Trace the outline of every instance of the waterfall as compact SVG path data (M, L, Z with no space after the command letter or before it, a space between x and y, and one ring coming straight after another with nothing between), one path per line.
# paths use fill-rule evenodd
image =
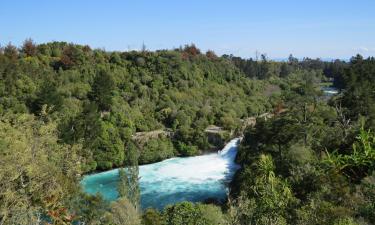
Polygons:
M140 174L141 204L142 208L152 207L160 209L167 205L182 201L192 201L194 202L203 201L209 198L213 199L224 200L227 196L227 188L226 183L232 179L234 173L239 167L234 161L240 139L236 138L228 143L222 150L216 153L191 157L178 157L169 159L156 163L140 166L139 170ZM111 171L85 176L81 182L84 189L87 193L94 194L98 192L106 199L112 201L118 198L117 188L118 176L118 170L116 169Z
M234 138L236 139L233 139L227 144L226 145L222 150L218 151L218 154L222 156L223 157L230 157L230 159L235 159L231 157L235 157L237 153L237 149L240 141L242 139L238 138Z

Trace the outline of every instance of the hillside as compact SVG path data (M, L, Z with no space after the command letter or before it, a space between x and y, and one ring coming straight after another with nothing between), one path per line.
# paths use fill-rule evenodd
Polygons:
M145 144L140 151L140 163L147 163L161 160L176 155L193 155L212 147L204 132L207 126L212 124L220 126L227 130L236 130L240 125L240 119L265 112L273 106L261 93L267 85L266 81L248 79L230 60L216 56L213 52L202 53L193 45L181 49L152 52L108 52L84 46L58 42L37 45L27 40L19 52L14 46L8 45L0 56L0 72L2 79L0 86L0 113L4 115L25 113L34 115L46 121L54 121L57 125L57 131L61 142L68 144L82 144L82 149L78 154L84 158L84 171L104 170L123 165L125 157L124 146L133 146L131 138L137 132L146 132L163 129L169 129L175 133L173 141L163 137Z

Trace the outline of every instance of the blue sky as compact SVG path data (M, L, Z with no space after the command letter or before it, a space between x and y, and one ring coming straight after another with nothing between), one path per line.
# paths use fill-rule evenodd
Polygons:
M161 49L177 47L189 43L194 43L203 50L211 49L220 54L232 54L247 57L254 57L256 51L267 54L269 58L285 58L291 53L298 57L347 58L357 53L367 56L375 54L375 0L265 0L261 1L243 0L157 0L65 0L61 1L43 0L2 0L0 4L0 43L4 45L10 42L19 46L25 39L30 37L38 43L56 40L85 44L98 48L124 51L130 49L139 49L144 41L148 49Z

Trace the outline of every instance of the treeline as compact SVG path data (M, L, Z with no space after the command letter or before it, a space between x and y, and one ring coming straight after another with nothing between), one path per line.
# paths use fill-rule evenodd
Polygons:
M333 85L338 88L343 88L342 78L345 68L349 68L349 63L345 61L337 59L332 61L324 61L318 58L317 59L313 59L306 57L300 60L292 55L291 54L285 62L280 62L272 61L268 59L266 54L261 54L260 59L255 59L251 58L247 59L242 58L231 55L224 55L222 57L230 60L248 77L254 79L262 79L260 80L268 79L272 77L277 76L281 78L285 78L294 73L297 73L303 71L314 71L324 75L324 80L333 82Z
M234 212L236 224L375 224L375 143L374 124L375 58L364 59L358 55L351 60L339 74L341 83L342 92L327 103L319 100L319 96L312 81L302 77L298 79L286 79L280 103L282 110L271 119L267 120L258 120L255 127L249 127L245 132L237 158L242 167L232 182L232 193L233 203L230 207Z
M137 163L147 163L178 155L190 155L199 154L199 150L211 148L204 131L209 124L216 124L228 130L236 130L241 124L241 118L262 113L273 107L262 94L268 82L250 80L234 65L228 60L218 57L212 52L202 53L193 44L182 49L157 51L108 52L84 46L60 42L56 42L36 45L32 40L26 40L22 47L18 48L10 44L0 50L0 224L7 224L73 224L83 222L87 224L136 224L140 221L139 200L130 194L137 190ZM82 174L96 170L104 170L126 165L136 168L126 175L121 189L124 194L123 198L111 204L102 200L100 196L88 196L82 192L79 184ZM141 146L132 139L136 132L147 132L166 129L174 133L173 138L161 137L147 141Z
M59 142L72 145L80 143L83 149L78 153L83 159L83 171L106 170L123 165L124 157L124 147L133 145L132 136L137 132L146 132L169 129L174 134L172 139L162 137L149 143L134 146L140 147L140 163L150 163L177 155L193 155L212 147L203 131L208 125L214 124L233 131L240 127L240 119L268 111L272 106L262 94L267 82L247 79L241 71L228 60L218 57L210 51L203 55L193 44L180 49L155 51L109 52L84 46L58 42L37 45L30 40L26 40L22 47L18 49L10 44L1 49L0 58L0 114L31 114L57 123Z
M68 224L83 222L89 224L232 224L307 223L314 220L323 223L337 222L340 215L346 215L343 221L373 221L373 206L372 169L373 136L367 129L373 127L373 59L354 58L350 63L341 64L332 77L342 83L342 94L328 104L322 100L318 84L326 79L328 68L333 67L334 61L325 68L305 68L300 65L284 76L275 68L292 67L289 62L274 62L266 59L252 62L265 76L247 71L232 58L216 56L213 50L203 53L193 44L174 50L118 52L111 52L63 42L37 44L27 39L20 49L10 44L0 49L0 224L35 224L39 223ZM258 121L256 127L247 129L237 160L242 166L231 188L233 192L227 205L219 206L204 204L179 203L160 212L150 209L141 214L139 208L139 190L137 186L138 163L149 163L178 155L187 156L212 147L204 131L208 125L218 125L229 131L239 131L247 117L259 115L265 112L273 112L275 118L265 121ZM125 171L119 185L120 199L112 203L105 202L100 196L86 196L80 189L79 184L82 174L96 170L105 170L124 165L133 169ZM133 138L139 132L150 132L160 129L174 134L173 138L163 135L138 144ZM352 199L354 189L359 190L360 200ZM365 127L360 130L362 119Z

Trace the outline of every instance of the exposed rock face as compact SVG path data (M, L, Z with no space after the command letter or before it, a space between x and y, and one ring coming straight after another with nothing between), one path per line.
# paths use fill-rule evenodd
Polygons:
M173 133L172 131L159 129L160 130L155 130L147 132L137 132L132 136L132 140L136 142L139 146L143 146L147 141L151 139L155 139L163 137L173 138Z
M205 130L206 133L220 133L224 132L223 128L221 127L220 127L213 125L209 125Z
M216 150L221 148L224 146L227 139L230 135L229 132L220 127L214 125L210 125L205 129L205 133L206 133L208 138L208 142L213 146L213 149L211 150Z
M257 119L261 118L265 120L272 118L274 115L274 113L264 113L258 116L255 116L242 119L242 126L239 130L233 131L226 130L221 127L214 125L210 125L203 131L207 134L208 141L213 148L207 150L217 150L223 148L225 144L228 140L234 136L241 136L246 127L255 126ZM172 130L167 128L168 129L162 129L145 132L137 132L132 136L132 140L141 148L151 139L163 138L164 137L173 139L174 133ZM281 113L286 110L280 110Z

